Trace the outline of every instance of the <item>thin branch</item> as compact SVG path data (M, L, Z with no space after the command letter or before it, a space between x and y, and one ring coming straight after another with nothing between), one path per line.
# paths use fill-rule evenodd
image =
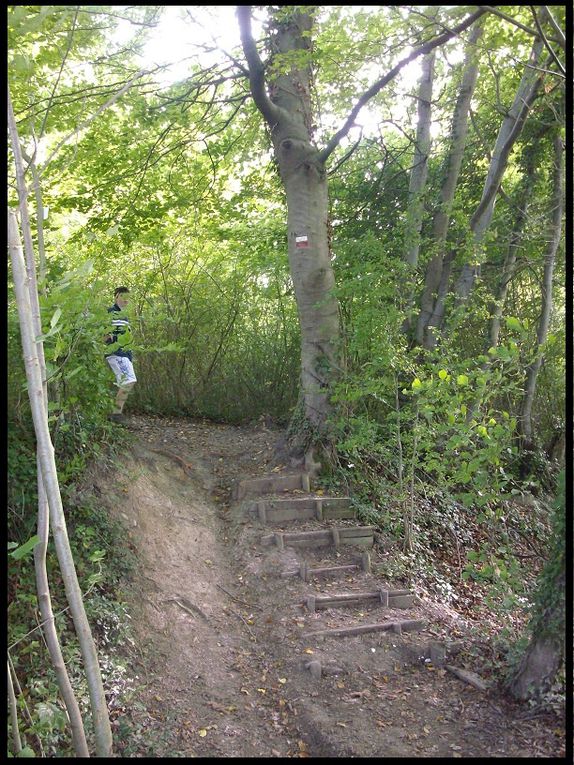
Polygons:
M363 132L363 128L360 126L360 133L359 137L355 143L347 152L337 163L329 172L329 176L333 174L348 160L357 149L362 139Z
M565 75L565 70L562 64L554 51L542 29L541 25L535 10L534 6L530 6L530 9L534 18L539 34L545 46L551 55L563 75Z
M96 119L100 114L116 102L132 85L136 80L148 73L146 70L140 70L111 98L107 101L92 115L86 120L74 129L73 131L60 141L47 160L42 167L46 168L63 145L69 141L73 136L77 135Z
M565 50L565 36L563 32L554 18L548 6L543 6L543 12L545 12L547 16L548 20L555 31L558 37L556 38L549 37L548 39L559 44L561 48Z
M396 76L401 69L416 58L429 52L458 34L471 25L487 11L478 10L464 21L452 29L438 36L417 48L409 55L400 61L383 77L364 93L353 108L341 129L335 133L326 146L319 154L319 159L324 163L350 129L362 107L377 94L389 82Z
M535 37L539 37L539 32L519 22L496 7L490 6L478 6L478 8L482 9L507 21L531 35ZM554 23L557 32L562 35L562 43L559 39L553 38L548 38L551 40L559 44L564 48L564 37L561 31L557 25L554 19L551 19Z

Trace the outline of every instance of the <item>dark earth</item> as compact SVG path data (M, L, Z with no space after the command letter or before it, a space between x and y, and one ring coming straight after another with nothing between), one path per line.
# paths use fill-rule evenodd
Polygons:
M261 538L274 530L246 512L252 500L233 501L232 490L240 479L295 472L281 444L282 431L262 421L240 427L193 420L130 415L126 427L133 440L111 482L102 467L92 477L101 504L125 527L126 543L137 562L123 593L135 643L124 658L129 670L110 703L116 757L522 757L564 757L564 720L557 711L515 703L494 683L486 681L482 690L452 673L451 666L471 672L470 679L480 683L471 648L477 624L438 601L421 595L409 609L387 609L379 603L309 612L302 603L308 594L405 587L403 582L383 580L377 572L377 562L384 553L377 544L371 551L372 570L306 582L297 576L280 576L296 567L303 557L300 550L261 545ZM318 629L394 620L423 620L423 629L399 634L387 631L340 637L304 637ZM343 564L352 560L351 552L326 547L304 552L314 566ZM282 530L327 527L332 521L283 523ZM359 525L358 520L337 523Z

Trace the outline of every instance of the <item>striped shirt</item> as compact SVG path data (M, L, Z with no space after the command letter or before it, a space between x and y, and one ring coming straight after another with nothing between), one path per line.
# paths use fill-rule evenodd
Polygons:
M130 330L130 324L124 314L120 317L112 317L112 329L111 336L105 341L107 345L122 341L119 341L119 336ZM111 353L105 354L106 357L114 355L121 357L127 357L131 362L132 358L132 351L121 347L119 347ZM121 313L121 309L115 302L114 305L107 309L109 313Z

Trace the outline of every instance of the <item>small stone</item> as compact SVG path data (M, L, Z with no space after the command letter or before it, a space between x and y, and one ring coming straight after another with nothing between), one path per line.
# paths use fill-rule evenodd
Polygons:
M320 679L322 674L322 667L321 662L317 660L313 660L306 665L309 670L311 675L314 679Z

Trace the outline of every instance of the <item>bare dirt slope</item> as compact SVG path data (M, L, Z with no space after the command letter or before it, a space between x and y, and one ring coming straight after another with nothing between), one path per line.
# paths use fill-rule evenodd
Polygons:
M437 641L448 649L447 661L464 668L465 623L440 605L421 601L406 612L381 614L375 606L310 613L301 605L308 592L352 591L376 584L376 573L310 584L295 576L282 578L281 573L297 566L301 556L289 547L282 551L259 542L268 529L244 513L248 503L231 500L234 482L286 468L275 457L280 432L262 425L235 427L195 421L132 416L128 426L134 437L133 448L118 470L114 487L101 481L102 502L125 524L126 540L137 558L136 572L125 588L136 645L131 661L136 692L128 708L114 718L118 756L185 757L563 757L563 723L555 715L528 716L525 709L509 702L496 688L479 691L429 659L428 645ZM423 619L424 630L399 634L380 632L341 638L303 637L316 629L395 618ZM312 660L321 663L321 677L308 666ZM349 562L349 553L335 553L338 563ZM333 553L325 550L325 565L333 564ZM398 583L378 582L391 588Z

